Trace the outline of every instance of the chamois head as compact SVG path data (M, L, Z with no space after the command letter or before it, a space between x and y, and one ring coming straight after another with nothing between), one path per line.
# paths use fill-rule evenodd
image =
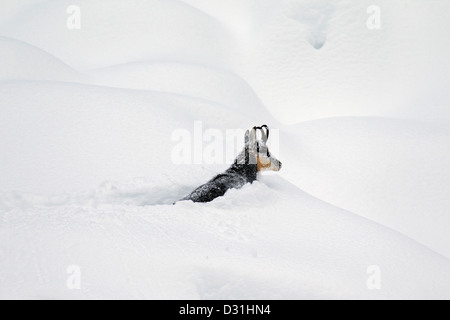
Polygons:
M246 161L251 164L257 164L258 172L263 171L278 171L282 168L282 163L271 154L266 144L270 133L269 129L267 125L264 125L260 127L254 127L246 132L245 137L245 147ZM257 139L257 130L261 130L261 139Z

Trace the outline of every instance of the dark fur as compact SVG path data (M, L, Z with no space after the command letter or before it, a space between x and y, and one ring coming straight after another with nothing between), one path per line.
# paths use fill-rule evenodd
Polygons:
M194 202L210 202L216 198L224 195L226 191L232 188L240 188L246 184L255 181L257 177L257 164L250 164L247 155L245 164L239 164L237 159L232 166L223 173L218 175L207 183L197 188L191 194L180 200L191 200Z

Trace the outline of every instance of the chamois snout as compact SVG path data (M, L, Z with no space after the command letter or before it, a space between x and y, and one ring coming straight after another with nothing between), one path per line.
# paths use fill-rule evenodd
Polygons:
M256 132L257 129L261 130L261 139L257 139L255 134L254 137L249 136L249 149L253 150L256 156L258 172L263 171L280 171L282 166L281 162L271 154L267 145L267 141L269 137L269 128L265 125L261 127L254 127L252 131Z

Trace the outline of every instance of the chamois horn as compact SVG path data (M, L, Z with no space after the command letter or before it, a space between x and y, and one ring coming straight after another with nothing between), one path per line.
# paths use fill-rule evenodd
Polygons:
M262 134L262 139L264 142L268 142L266 141L268 140L270 131L267 125L263 125L263 126L259 128L261 130Z
M255 135L256 134L256 130L260 130L262 135L262 140L266 143L269 137L269 133L270 133L269 129L267 125L264 125L260 127L256 126L253 127L252 130L255 131Z

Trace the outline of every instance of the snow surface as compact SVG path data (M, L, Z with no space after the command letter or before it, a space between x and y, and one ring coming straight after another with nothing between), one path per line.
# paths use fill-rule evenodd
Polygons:
M251 299L384 299L450 299L450 128L450 40L449 1L397 1L209 0L135 0L77 0L81 13L81 30L66 29L67 9L73 1L49 0L1 0L0 11L0 298ZM259 181L205 204L176 201L226 168L228 164L176 164L172 161L173 131L180 129L194 130L194 122L200 120L204 129L245 129L266 123L275 131L271 139L284 168L279 173L262 175ZM380 5L382 29L366 29L367 6ZM81 290L69 290L67 285L69 265L81 267ZM381 290L368 290L369 266L378 266L381 271Z

